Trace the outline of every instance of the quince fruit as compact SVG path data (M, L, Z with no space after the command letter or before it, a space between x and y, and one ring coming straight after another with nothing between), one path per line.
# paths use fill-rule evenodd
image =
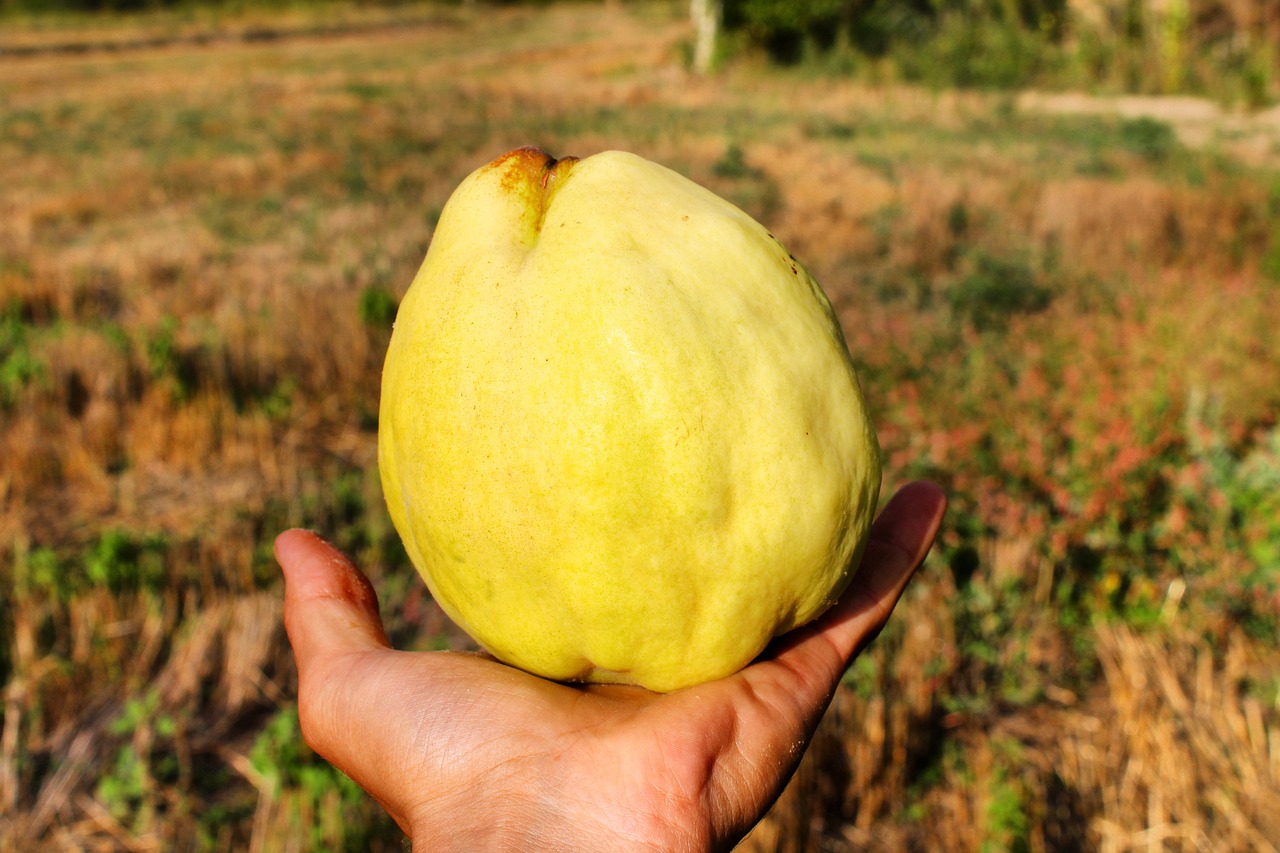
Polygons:
M398 310L382 380L378 460L389 512L415 566L444 611L496 658L551 680L632 683L663 693L732 674L758 656L772 638L815 618L837 599L856 567L878 499L881 472L878 445L838 322L819 285L767 230L738 208L669 169L622 151L557 160L538 149L522 147L471 173L447 202L423 265Z

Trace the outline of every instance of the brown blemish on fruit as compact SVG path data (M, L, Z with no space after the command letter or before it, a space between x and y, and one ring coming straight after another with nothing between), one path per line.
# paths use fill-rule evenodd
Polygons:
M532 229L535 233L541 230L543 220L551 199L580 158L570 156L557 159L539 147L525 146L506 153L489 164L488 168L499 170L501 174L500 183L501 189L507 193L524 195L528 198Z
M502 171L501 187L511 193L520 191L529 183L531 176L540 175L556 163L555 158L536 146L525 146L503 154L488 165L486 169Z

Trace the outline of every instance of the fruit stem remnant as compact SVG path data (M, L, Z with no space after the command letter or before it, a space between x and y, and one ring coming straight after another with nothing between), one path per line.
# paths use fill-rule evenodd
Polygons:
M535 149L538 153L547 158L543 170L540 183L542 191L539 207L538 228L540 230L552 197L580 158L569 156L558 160L540 149Z

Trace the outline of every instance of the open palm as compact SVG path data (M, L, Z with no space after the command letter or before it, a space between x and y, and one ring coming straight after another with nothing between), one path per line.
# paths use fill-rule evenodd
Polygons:
M666 695L632 687L567 685L546 681L477 654L396 652L386 639L371 584L348 558L313 534L298 529L281 534L275 548L286 578L285 623L299 667L299 716L307 743L372 794L411 837L416 850L724 850L736 844L765 813L792 775L846 667L883 626L911 576L929 549L945 508L945 496L931 483L907 485L889 502L874 525L859 571L839 603L819 620L776 641L757 661L733 676Z

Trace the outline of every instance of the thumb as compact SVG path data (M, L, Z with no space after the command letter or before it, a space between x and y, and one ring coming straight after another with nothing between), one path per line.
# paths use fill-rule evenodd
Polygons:
M374 660L404 660L384 653L391 649L380 617L376 595L368 579L346 555L310 531L295 529L280 534L275 541L275 554L285 577L284 623L296 660L299 678L298 713L304 739L315 750L372 794L403 827L406 811L397 800L395 787L387 788L384 769L395 764L390 758L399 754L397 732L373 725L361 710L392 705L382 694L385 683L378 678L383 669Z
M296 529L283 532L275 541L275 555L283 570L285 581L284 622L301 675L309 668L322 666L342 654L390 647L379 613L376 595L368 579L346 555L310 531Z

